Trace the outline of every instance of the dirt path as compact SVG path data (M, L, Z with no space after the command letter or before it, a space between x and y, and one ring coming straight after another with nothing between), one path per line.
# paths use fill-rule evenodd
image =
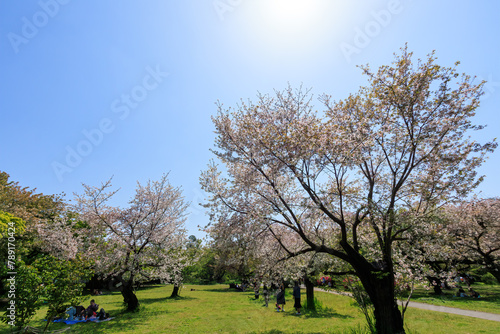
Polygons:
M410 301L409 307L417 308L427 310L447 313L460 315L478 318L500 322L500 314L496 314L462 309L428 304L415 302ZM333 293L333 294L346 295L351 296L346 293L340 293L333 291L326 291L315 287L315 291Z

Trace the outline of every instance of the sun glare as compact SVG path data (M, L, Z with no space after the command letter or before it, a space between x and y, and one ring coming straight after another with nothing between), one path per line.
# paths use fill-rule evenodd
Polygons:
M263 20L263 24L273 30L294 32L301 29L304 29L313 24L315 16L319 14L319 10L322 10L318 6L318 1L312 0L269 0L262 3L261 8L260 8Z
M248 38L259 47L260 53L269 59L295 60L304 58L308 54L316 54L320 53L319 49L323 46L330 30L332 1L328 0L258 0L245 3L245 25L248 32Z

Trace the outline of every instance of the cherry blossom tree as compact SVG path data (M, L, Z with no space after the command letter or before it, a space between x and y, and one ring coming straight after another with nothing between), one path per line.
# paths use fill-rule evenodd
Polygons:
M247 225L242 222L236 223L233 221L239 219L236 214L231 217L223 216L218 223L212 223L203 230L211 237L210 244L210 248L215 252L216 262L216 266L215 271L237 277L244 280L248 280L253 276L255 271L256 251L259 239L258 237L260 233L251 228L246 228Z
M447 207L445 215L446 227L445 232L453 238L453 248L452 248L453 259L458 262L476 263L481 265L496 278L500 284L500 198L490 198L488 199L475 199L471 201L463 202L458 205Z
M405 259L404 266L411 267L410 271L415 278L426 278L434 289L435 294L442 294L441 284L445 284L455 279L458 273L468 269L473 265L480 265L498 279L500 250L499 225L498 216L499 202L498 198L481 199L473 198L444 206L438 210L434 216L429 217L425 225L413 229L408 235L408 242L397 249L395 258L401 257ZM407 245L413 246L409 249Z
M475 171L496 146L495 142L481 144L469 138L470 131L482 129L470 123L479 105L483 82L476 83L469 75L459 75L455 69L437 65L433 54L415 64L405 46L391 66L381 66L375 73L367 66L360 67L368 77L369 85L337 103L325 94L321 99L326 108L324 112L314 112L309 92L290 88L273 96L260 95L257 102L243 102L235 108L225 109L220 103L218 113L213 119L217 135L213 152L224 165L224 177L221 169L212 163L202 177L202 185L210 195L211 217L232 212L245 217L233 223L245 224L261 230L263 226L277 225L283 226L299 236L303 242L301 250L291 250L291 256L312 252L325 253L343 260L353 268L374 305L375 326L378 333L404 333L403 320L395 298L395 277L394 246L403 241L408 231L425 223L425 217L445 202L466 195L474 189L482 179Z
M278 285L284 280L305 280L308 306L314 307L314 288L311 277L331 267L332 260L320 254L303 254L299 256L291 256L294 252L300 250L304 245L304 241L294 233L283 227L270 224L254 224L250 221L245 220L246 216L238 212L229 212L226 206L219 207L216 211L210 203L207 207L211 208L212 220L217 216L218 221L213 221L204 229L211 238L211 248L215 250L217 254L218 265L233 274L246 280L252 280L258 284L262 283L266 286ZM210 176L204 173L203 176Z
M76 217L72 217L74 214L70 212L66 212L52 221L35 224L35 229L37 233L37 236L33 243L44 253L50 254L58 258L65 260L70 260L75 258L79 254L86 253L85 240L85 229L79 222Z
M180 188L173 187L168 180L166 174L158 181L150 181L144 186L138 183L135 195L126 208L121 208L110 205L109 201L117 191L110 191L111 185L110 180L99 187L84 186L84 193L76 196L76 204L73 210L80 214L80 218L88 224L88 233L86 237L87 246L87 252L95 261L95 271L104 277L109 277L119 281L120 289L128 310L134 310L140 305L133 289L134 283L143 280L159 279L164 282L170 282L177 286L181 283L181 272L186 263L180 251L185 243L186 238L184 226L188 204L184 199Z
M279 283L283 280L292 281L303 281L306 288L306 305L309 310L315 309L314 296L314 283L316 275L327 271L337 269L337 264L335 259L323 253L311 252L304 253L296 255L307 246L304 241L298 234L286 227L276 224L268 224L266 231L260 235L257 242L254 256L258 259L256 271L257 275L261 277L267 277L264 283L268 285L274 283Z

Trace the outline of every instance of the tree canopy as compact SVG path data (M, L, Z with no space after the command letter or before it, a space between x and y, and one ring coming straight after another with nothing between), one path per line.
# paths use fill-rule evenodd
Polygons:
M109 277L118 281L125 302L130 310L136 309L139 303L133 291L133 286L136 281L157 279L167 282L179 283L181 271L187 263L180 251L185 244L186 238L184 226L188 204L184 199L181 189L170 185L167 174L157 181L149 181L145 186L138 183L135 196L131 199L129 207L121 208L107 204L116 192L111 190L111 181L104 183L99 187L84 185L84 193L76 196L76 203L74 210L87 225L85 252L96 261L95 271L103 277Z

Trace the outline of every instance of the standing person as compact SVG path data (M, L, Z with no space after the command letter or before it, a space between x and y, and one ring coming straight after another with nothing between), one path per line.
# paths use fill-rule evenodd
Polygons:
M283 284L281 284L277 294L277 302L276 304L277 308L277 312L281 311L284 312L285 298L285 289ZM281 309L280 307L281 304Z
M297 280L293 289L294 305L295 310L296 308L296 314L299 315L301 314L300 309L301 311L301 295L299 283Z
M255 299L258 299L259 298L260 282L256 281L254 283L254 291Z
M269 291L266 285L264 285L263 290L263 294L265 302L265 306L268 307L269 299Z

